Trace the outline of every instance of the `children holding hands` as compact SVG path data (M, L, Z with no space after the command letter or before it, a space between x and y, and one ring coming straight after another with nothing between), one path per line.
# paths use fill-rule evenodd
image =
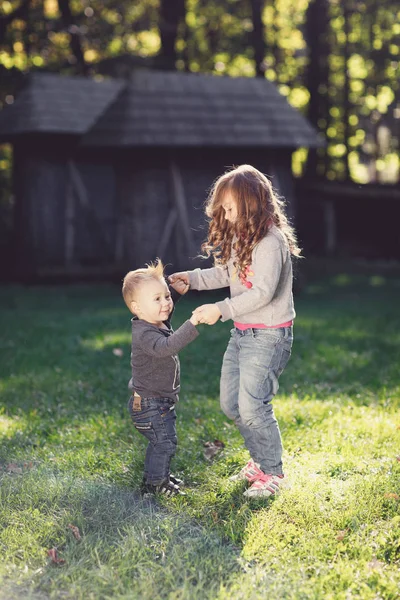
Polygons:
M178 352L198 336L196 326L200 323L212 325L219 321L234 321L230 339L223 358L220 382L220 404L225 415L236 423L250 455L250 460L231 480L244 479L250 484L244 495L248 497L266 497L277 494L287 481L283 472L281 437L272 402L279 388L278 380L289 360L293 341L293 321L295 317L292 289L292 256L300 256L295 234L284 213L283 203L276 195L268 178L252 166L244 165L224 173L214 184L206 205L206 214L209 219L208 237L202 248L206 256L214 258L215 267L175 273L168 278L175 295L186 293L187 289L208 290L230 287L230 297L215 303L199 306L177 331L173 331L170 322L174 304L160 262L127 274L123 284L123 295L128 308L134 315L132 322L132 396L129 402L129 409L136 429L150 441L145 455L144 492L174 495L181 493L178 480L170 472L170 462L176 448L175 407L180 389L180 372Z

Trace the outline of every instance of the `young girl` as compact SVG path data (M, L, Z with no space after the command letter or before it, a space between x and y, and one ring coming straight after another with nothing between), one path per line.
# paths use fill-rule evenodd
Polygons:
M273 411L272 401L279 388L278 380L290 357L293 338L293 320L295 316L292 289L292 266L291 255L300 255L295 234L284 213L283 203L275 194L268 178L252 166L243 165L224 174L215 182L206 205L206 215L210 218L207 241L201 247L208 257L212 254L216 267L176 273L169 277L172 283L179 280L197 290L209 290L230 286L230 297L222 301L198 307L193 313L200 322L212 325L219 320L233 320L234 326L223 360L220 384L220 396L221 408L228 418L234 420L243 438L251 459L233 479L247 479L251 484L244 495L250 497L276 495L285 482L282 466L282 445L279 427Z

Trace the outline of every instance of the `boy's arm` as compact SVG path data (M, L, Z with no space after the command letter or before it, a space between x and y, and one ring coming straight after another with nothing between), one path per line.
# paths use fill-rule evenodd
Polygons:
M175 355L199 335L195 326L190 320L186 320L173 334L167 337L157 330L152 328L146 329L142 332L139 340L139 344L143 351L152 356L159 357L165 357Z

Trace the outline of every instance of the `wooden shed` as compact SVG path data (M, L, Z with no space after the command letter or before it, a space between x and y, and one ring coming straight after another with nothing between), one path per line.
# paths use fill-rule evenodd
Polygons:
M252 164L272 177L273 184L288 201L288 211L293 218L295 209L292 187L291 154L298 147L314 147L320 144L317 135L301 114L292 108L272 83L265 79L233 78L175 72L160 72L142 69L135 71L129 80L106 79L100 80L44 74L30 75L13 104L0 111L0 142L12 142L14 155L15 233L15 263L19 272L37 276L123 273L159 256L174 269L191 268L199 263L196 258L205 235L203 204L213 180L230 166L245 163Z

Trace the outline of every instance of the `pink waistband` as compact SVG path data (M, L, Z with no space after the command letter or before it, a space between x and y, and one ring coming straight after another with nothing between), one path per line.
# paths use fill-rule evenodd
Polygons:
M288 327L292 325L293 324L293 320L280 324L271 326L268 326L264 324L246 324L235 322L234 323L235 327L240 330L244 330L252 328L257 329L264 329L275 328Z

